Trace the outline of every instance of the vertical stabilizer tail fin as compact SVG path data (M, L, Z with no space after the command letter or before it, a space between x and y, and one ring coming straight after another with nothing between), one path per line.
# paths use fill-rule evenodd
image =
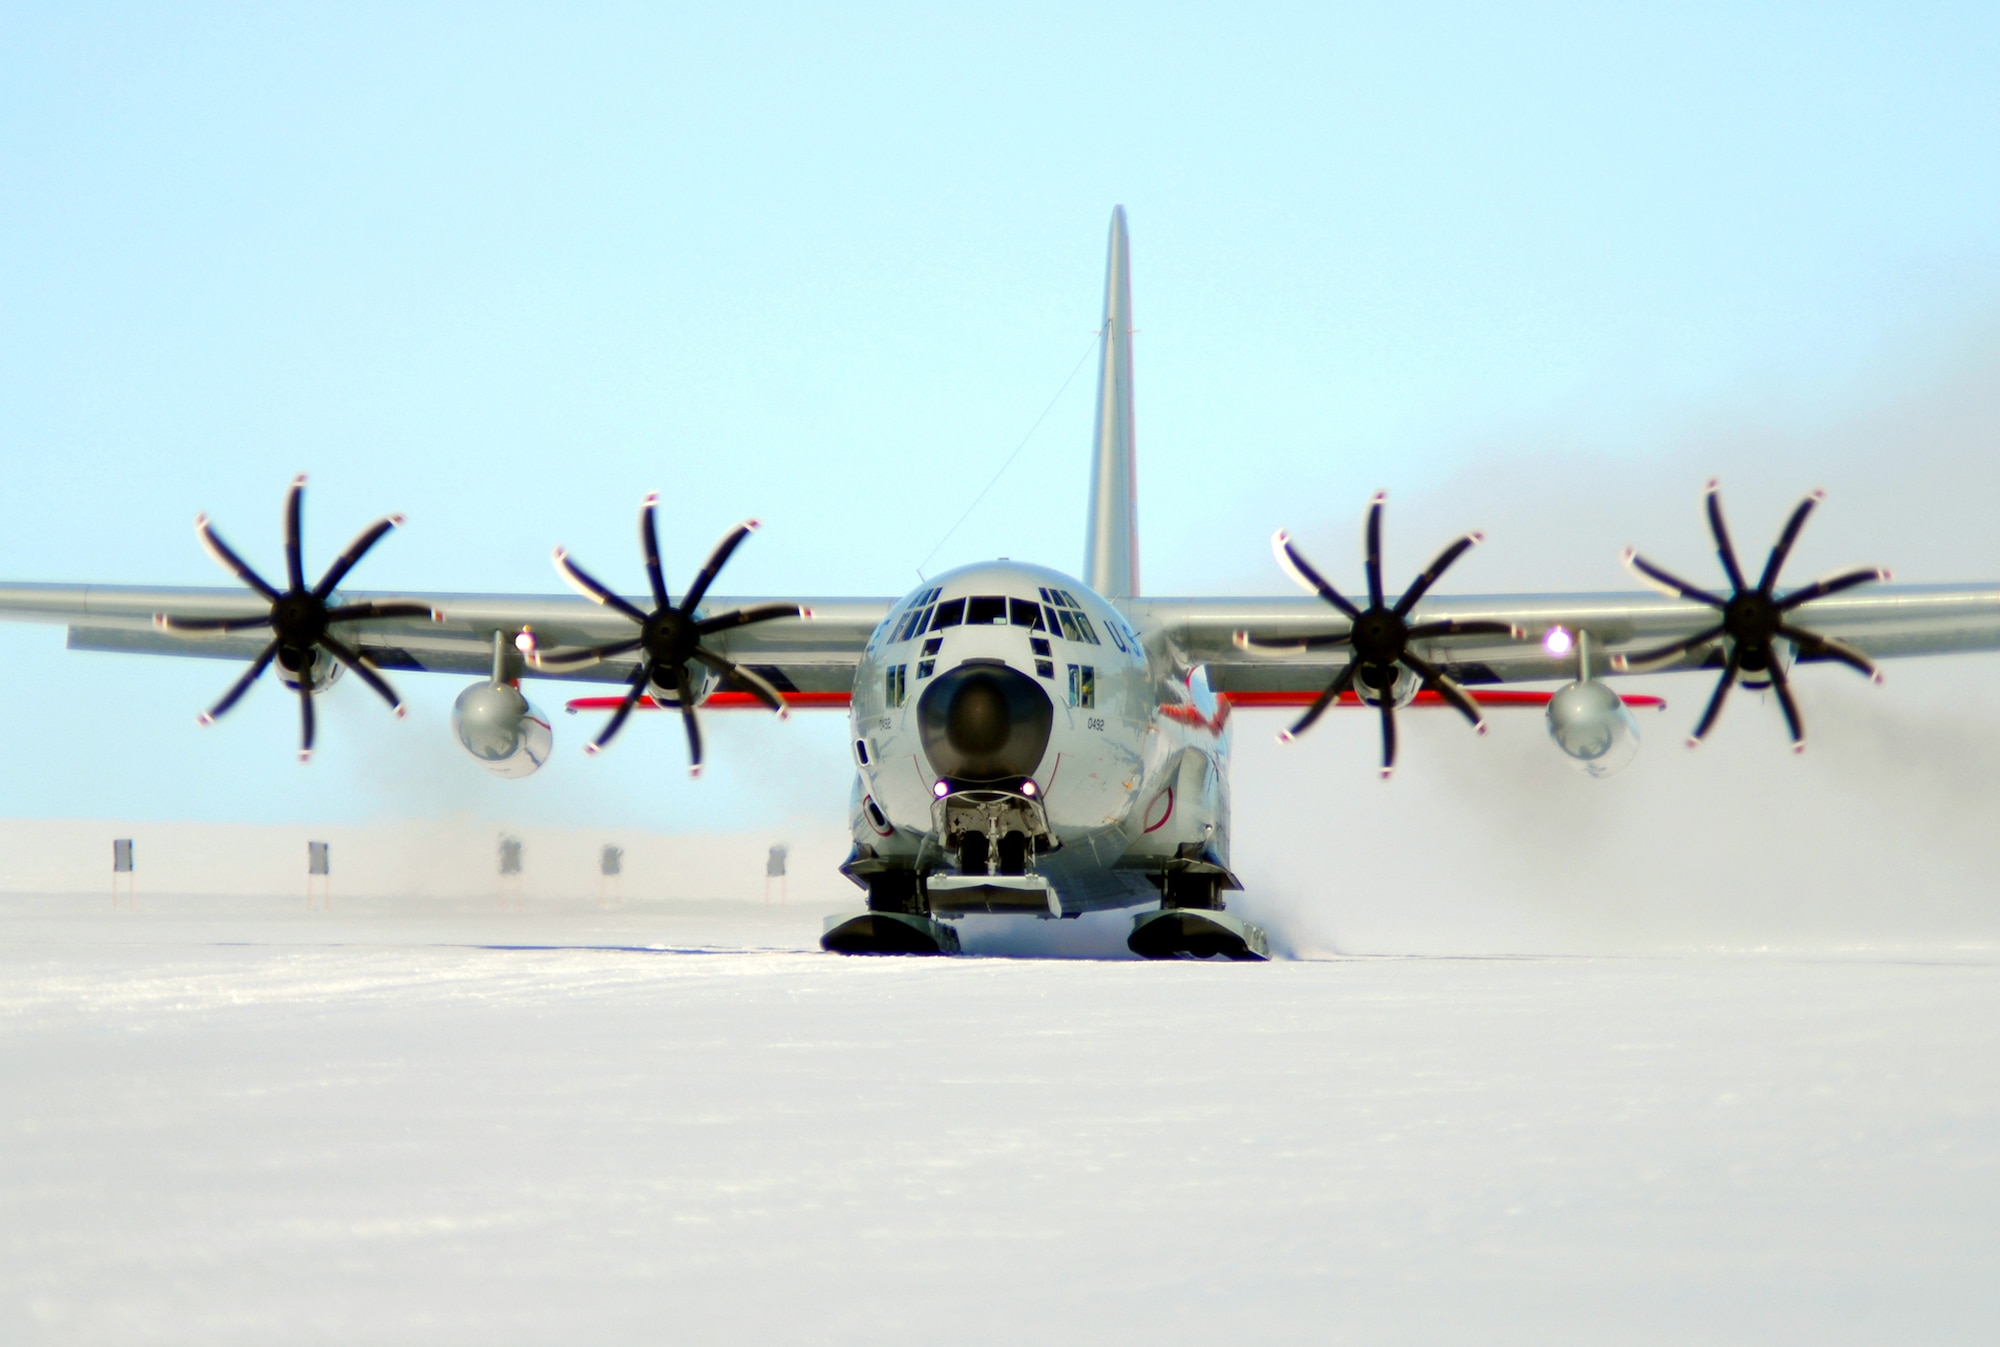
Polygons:
M1109 599L1136 597L1139 592L1138 539L1136 509L1136 455L1133 403L1129 245L1124 208L1118 205L1112 213L1109 238L1092 477L1083 579L1095 590Z

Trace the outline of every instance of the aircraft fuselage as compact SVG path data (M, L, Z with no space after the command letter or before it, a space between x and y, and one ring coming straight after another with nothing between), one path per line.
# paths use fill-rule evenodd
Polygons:
M851 726L857 770L851 817L857 852L868 863L929 874L1045 877L1056 893L1049 916L1158 901L1166 873L1190 870L1228 880L1227 719L1201 678L1180 676L1163 639L1136 631L1115 606L1073 578L1042 567L1003 561L956 569L905 595L874 633L859 663L851 703Z

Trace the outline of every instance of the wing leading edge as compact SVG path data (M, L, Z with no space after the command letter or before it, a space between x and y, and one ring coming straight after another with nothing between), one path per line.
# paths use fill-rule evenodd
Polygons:
M1433 597L1414 607L1412 620L1499 623L1522 629L1525 637L1450 636L1419 642L1418 648L1459 682L1473 685L1562 680L1575 676L1575 659L1550 654L1542 640L1552 627L1591 634L1601 677L1611 673L1609 658L1684 639L1712 625L1713 611L1698 603L1637 592ZM1240 648L1239 632L1266 646L1302 641L1338 626L1338 617L1314 596L1250 598L1139 598L1117 605L1179 669L1204 666L1216 691L1315 692L1348 663L1345 649L1282 651ZM492 632L532 631L543 648L601 644L624 634L630 623L603 607L572 596L432 594L383 591L348 594L353 601L415 604L438 610L443 620L373 619L359 624L355 643L383 668L481 674L491 669ZM152 619L161 611L220 617L254 616L264 609L256 595L235 589L15 583L0 586L0 619L66 625L70 648L242 660L253 658L262 643L255 637L160 631ZM2000 582L1968 585L1882 585L1821 600L1813 606L1815 627L1878 659L2000 650ZM734 660L779 670L800 691L846 691L870 635L896 601L882 598L809 598L810 619L784 619L723 634L717 642ZM537 676L584 683L628 682L637 664L613 658L578 672ZM1719 667L1719 643L1689 650L1648 672ZM717 596L717 608L768 600Z
M1576 658L1551 654L1544 639L1553 627L1592 637L1594 675L1616 674L1610 659L1686 639L1714 626L1715 610L1699 603L1642 593L1585 593L1548 595L1436 596L1417 604L1410 615L1413 626L1444 622L1498 624L1522 629L1522 639L1491 635L1445 636L1413 643L1424 656L1458 682L1470 685L1563 680L1576 676ZM1217 692L1318 692L1349 663L1347 648L1269 650L1323 636L1344 624L1317 596L1244 599L1144 598L1118 604L1137 628L1155 634L1182 668L1204 667ZM1843 641L1873 659L2000 650L2000 582L1968 585L1881 585L1820 600L1812 605L1813 629ZM1643 672L1720 667L1724 661L1719 640L1696 646ZM1244 649L1239 633L1259 648Z
M438 621L413 618L368 619L354 624L353 643L372 665L382 669L486 674L493 665L493 633L531 632L542 650L601 645L628 636L632 626L624 616L599 604L571 596L358 592L341 595L346 602L419 606L438 612ZM255 594L240 589L34 584L0 584L0 619L67 625L69 648L246 661L255 657L269 636L161 630L153 619L160 612L203 618L258 617L269 606ZM891 599L801 599L812 617L782 619L717 634L711 641L718 651L771 679L783 691L847 691L869 636L894 604ZM587 683L628 683L637 669L635 657L611 658L581 670L532 676ZM769 602L765 599L711 596L705 606L719 611Z

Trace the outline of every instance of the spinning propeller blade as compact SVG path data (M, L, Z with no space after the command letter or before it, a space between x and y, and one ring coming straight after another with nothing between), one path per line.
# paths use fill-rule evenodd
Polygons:
M701 774L703 746L695 705L700 692L689 662L715 673L721 681L749 693L784 718L787 711L775 688L764 678L703 645L704 638L744 626L781 618L810 616L797 604L773 603L713 614L697 614L702 599L738 546L758 527L757 520L746 521L729 532L715 547L678 605L670 601L659 546L656 517L659 496L654 492L641 501L639 535L653 606L645 613L581 567L559 546L553 553L556 570L577 592L631 619L640 629L637 636L600 646L538 651L529 656L533 667L555 671L582 669L607 658L638 652L638 665L626 694L599 735L584 750L592 755L602 752L622 728L649 686L680 709L688 744L691 776Z
M1382 736L1382 774L1386 779L1394 769L1397 747L1393 692L1405 668L1465 716L1479 734L1487 732L1485 718L1459 684L1442 669L1411 649L1411 642L1458 635L1501 635L1518 640L1523 632L1504 622L1443 620L1412 625L1405 619L1427 592L1469 549L1483 541L1482 533L1468 533L1445 547L1392 605L1382 583L1382 519L1387 493L1377 493L1371 500L1364 524L1364 566L1368 608L1358 608L1333 587L1281 531L1273 539L1274 552L1287 572L1351 622L1346 631L1268 642L1240 632L1236 642L1241 648L1298 651L1347 645L1350 659L1304 714L1278 737L1288 742L1309 729L1342 694L1352 688L1379 707Z
M274 661L279 664L300 697L301 761L310 760L315 738L313 667L321 650L348 669L385 700L400 719L406 712L402 701L357 648L333 635L333 625L369 619L425 618L436 621L442 616L424 604L391 602L332 605L327 602L342 579L383 536L403 522L400 515L385 516L361 531L314 586L305 582L302 529L304 474L299 474L288 486L282 514L286 589L277 590L220 538L206 514L196 516L196 536L213 559L271 605L262 617L213 618L155 614L155 625L168 632L218 635L261 628L271 631L272 639L219 700L200 715L200 724L209 725L233 708Z
M1693 635L1659 647L1612 657L1611 666L1618 671L1671 661L1717 641L1726 651L1721 676L1687 743L1697 747L1715 725L1730 690L1746 673L1769 678L1795 752L1802 752L1806 743L1803 725L1778 642L1789 642L1797 653L1844 663L1879 683L1882 678L1871 661L1850 646L1792 623L1788 616L1805 605L1858 585L1890 579L1888 570L1870 567L1849 570L1781 596L1777 589L1778 577L1812 511L1824 498L1824 491L1813 490L1793 509L1770 552L1755 587L1746 583L1721 509L1719 481L1712 479L1704 487L1704 509L1731 592L1727 598L1688 583L1627 549L1623 558L1641 577L1675 595L1717 610L1720 622Z

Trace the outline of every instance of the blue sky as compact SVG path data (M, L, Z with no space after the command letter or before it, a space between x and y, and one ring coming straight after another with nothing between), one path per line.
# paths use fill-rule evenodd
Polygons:
M1124 202L1133 228L1144 575L1152 592L1279 592L1264 540L1283 523L1337 555L1368 492L1385 485L1409 504L1411 567L1432 533L1516 520L1521 548L1490 547L1460 587L1622 588L1615 552L1642 526L1677 521L1664 550L1699 556L1692 494L1717 461L1752 483L1753 533L1807 485L1792 469L1828 461L1854 510L1825 546L1872 552L1862 505L1896 506L1900 541L1942 579L2000 573L1990 547L1937 548L1921 519L1950 476L1890 477L1852 431L1982 364L2000 306L2000 12L1989 6L1498 6L1475 8L850 7L795 9L368 6L118 6L10 6L0 13L0 487L10 505L0 575L22 579L221 583L188 527L204 509L253 557L273 561L284 481L310 470L309 547L318 562L377 512L410 516L355 577L357 587L553 591L552 543L637 586L633 515L645 491L664 492L671 568L683 577L730 522L762 517L725 590L895 595L1064 384L1096 325L1108 210ZM55 629L7 628L0 635L13 728L3 813L341 820L431 810L709 827L840 810L846 782L838 723L723 727L714 776L689 785L667 725L640 725L601 763L581 759L577 721L559 723L559 763L530 783L486 782L452 747L443 719L458 680L403 678L413 720L396 726L355 686L328 698L326 752L307 770L292 762L293 709L268 686L214 730L192 718L229 680L226 666L64 653ZM1086 367L932 568L999 554L1077 565L1093 381Z

